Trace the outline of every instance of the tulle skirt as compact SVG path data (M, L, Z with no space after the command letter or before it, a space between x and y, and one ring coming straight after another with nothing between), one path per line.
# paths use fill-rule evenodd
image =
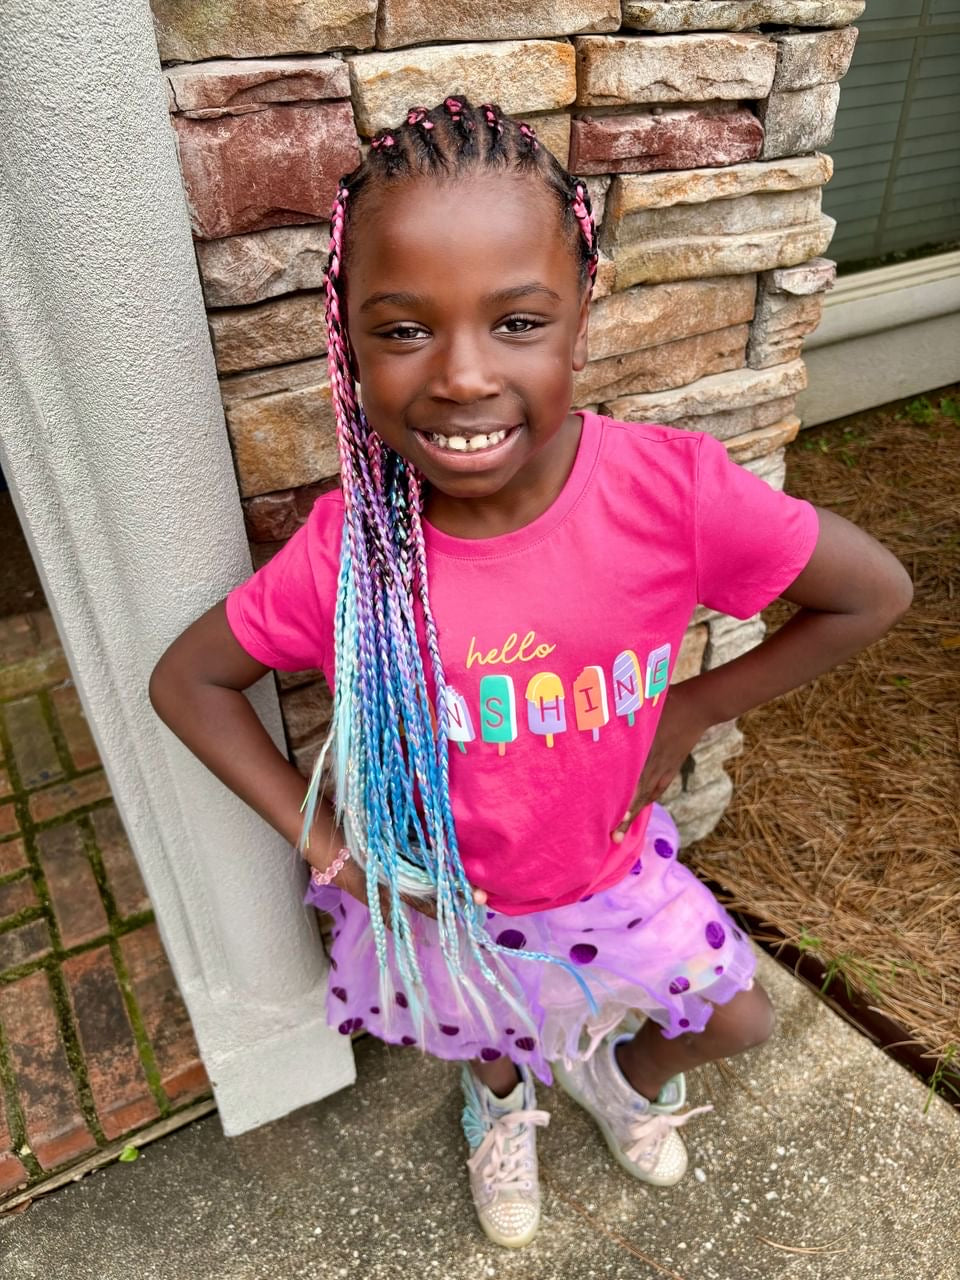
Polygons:
M309 885L305 901L334 917L327 1009L328 1024L346 1035L363 1028L388 1043L418 1047L441 1059L493 1061L502 1055L529 1066L544 1083L553 1083L549 1062L588 1057L605 1034L632 1012L653 1019L668 1038L705 1029L714 1004L722 1004L751 985L756 960L750 944L704 884L677 858L678 834L668 812L655 804L638 861L618 884L572 904L515 917L487 910L486 929L508 952L505 959L523 1013L481 980L494 1025L489 1025L452 985L438 941L437 925L431 918L410 911L430 1017L417 1016L403 990L391 955L388 981L382 983L367 906L335 888ZM566 961L585 982L594 997L595 1010L568 967L509 955L520 950L540 952Z

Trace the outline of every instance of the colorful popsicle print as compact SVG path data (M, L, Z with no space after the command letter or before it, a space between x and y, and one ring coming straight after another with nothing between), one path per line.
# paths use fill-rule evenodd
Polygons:
M505 744L515 741L517 734L516 699L512 677L501 675L485 675L480 681L480 705L481 737L483 741L497 744L499 756L505 754Z
M577 728L582 731L591 731L593 741L599 741L599 731L609 720L608 700L604 673L601 667L595 665L586 667L577 678L573 685Z
M444 690L445 722L448 741L456 742L461 752L466 754L466 743L474 741L476 735L469 709L462 695L448 685Z
M656 706L660 694L667 686L669 682L669 667L671 647L668 643L653 649L647 657L645 691L647 698L652 697Z
M533 675L527 685L526 694L528 717L528 727L532 733L545 738L546 746L552 748L554 744L554 735L566 731L565 696L563 686L558 676L550 672L544 672Z
M613 679L615 712L619 716L627 716L630 728L635 724L635 714L639 708L643 699L643 688L640 664L636 654L633 650L627 649L618 654L613 666Z

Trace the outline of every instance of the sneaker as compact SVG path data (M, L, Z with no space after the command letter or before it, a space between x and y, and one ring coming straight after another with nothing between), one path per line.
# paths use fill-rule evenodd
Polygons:
M549 1123L549 1113L535 1109L536 1099L532 1076L527 1068L519 1066L520 1081L508 1097L499 1098L483 1085L465 1064L462 1073L462 1085L466 1103L461 1120L471 1153L467 1161L471 1190L481 1227L490 1239L501 1246L519 1248L531 1242L538 1230L540 1219L540 1197L534 1128Z
M568 1095L594 1118L616 1160L632 1176L656 1186L672 1186L681 1180L688 1166L687 1150L676 1130L696 1115L712 1110L710 1104L678 1115L687 1098L683 1074L672 1077L663 1087L653 1103L632 1088L618 1066L615 1055L617 1045L633 1038L618 1029L607 1037L589 1059L570 1063L556 1062L552 1065L557 1081Z

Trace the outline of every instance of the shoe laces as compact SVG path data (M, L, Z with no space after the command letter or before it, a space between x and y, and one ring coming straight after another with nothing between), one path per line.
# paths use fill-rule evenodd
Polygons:
M664 1114L652 1111L641 1114L631 1114L625 1125L625 1135L630 1144L624 1150L629 1160L640 1164L653 1164L669 1132L687 1124L690 1119L713 1110L711 1103L682 1113Z
M550 1114L541 1110L520 1110L507 1113L495 1119L477 1148L467 1161L470 1171L481 1176L486 1193L531 1190L533 1186L534 1159L531 1140L534 1127L548 1125Z

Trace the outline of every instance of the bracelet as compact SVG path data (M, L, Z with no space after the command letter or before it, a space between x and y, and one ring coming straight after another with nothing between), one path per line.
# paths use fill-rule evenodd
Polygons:
M333 862L323 871L317 868L313 868L311 876L311 883L317 887L324 887L329 885L351 857L350 850L345 847Z

